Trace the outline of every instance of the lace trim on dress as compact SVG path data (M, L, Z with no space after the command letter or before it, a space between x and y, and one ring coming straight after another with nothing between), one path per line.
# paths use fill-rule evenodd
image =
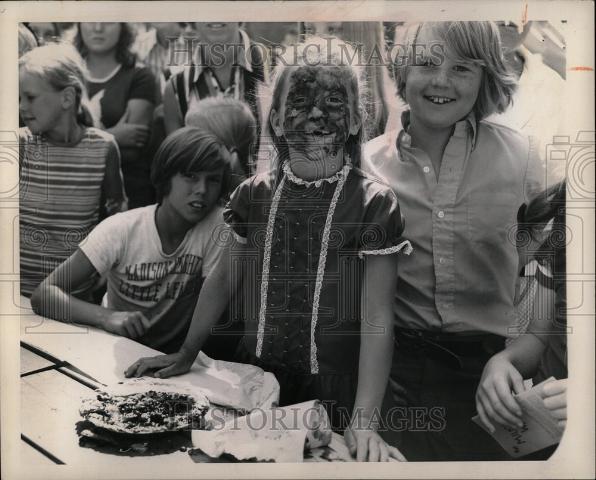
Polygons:
M310 362L312 374L317 374L319 369L317 357L317 347L315 339L315 332L318 319L318 314L320 297L325 269L327 252L331 226L333 215L340 195L348 175L351 168L351 164L346 164L338 174L340 174L331 202L327 215L323 232L321 249L318 264L316 281L313 300L313 307L311 319L311 343Z
M413 248L410 242L406 240L406 241L394 246L382 249L374 250L363 250L358 253L359 258L363 258L365 254L366 255L386 255L390 254L399 253L403 248L405 254L408 255L412 254Z
M292 171L288 162L286 162L283 167L283 171L287 178L291 181L296 184L301 185L308 187L313 185L318 188L325 182L331 184L337 182L348 173L351 168L351 164L348 161L343 168L330 177L319 179L312 181L308 181L296 176Z
M266 232L264 256L263 257L262 278L260 292L260 308L257 335L256 356L260 358L262 351L265 326L267 302L267 295L271 254L272 243L274 224L284 184L287 176L284 175L280 181L273 197L269 214Z

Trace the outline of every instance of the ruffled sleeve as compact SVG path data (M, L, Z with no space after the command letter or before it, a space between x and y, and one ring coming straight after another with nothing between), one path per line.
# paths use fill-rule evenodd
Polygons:
M361 232L359 246L359 256L370 255L384 255L396 253L402 251L409 256L412 250L411 243L402 236L405 228L405 221L400 209L398 199L393 191L387 189L376 193L368 203L365 214L364 227Z
M230 226L236 239L239 243L246 244L248 232L247 226L249 213L249 205L252 180L248 178L236 188L226 206L223 214L225 222Z

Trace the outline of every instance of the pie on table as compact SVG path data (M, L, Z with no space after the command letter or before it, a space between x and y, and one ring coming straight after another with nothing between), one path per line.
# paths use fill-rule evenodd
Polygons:
M132 434L149 434L188 429L201 429L205 427L205 414L209 407L209 402L206 397L194 394L154 390L148 390L141 392L117 394L101 391L96 392L95 396L84 400L80 409L81 416L96 426L114 432Z

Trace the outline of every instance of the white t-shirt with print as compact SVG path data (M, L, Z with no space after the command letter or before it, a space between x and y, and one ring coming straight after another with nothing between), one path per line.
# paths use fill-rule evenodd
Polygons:
M148 346L166 352L177 351L185 338L203 280L223 252L216 239L221 238L227 228L223 220L221 207L214 208L212 212L188 232L176 250L169 254L163 252L155 221L156 204L113 215L101 222L79 246L98 272L107 277L107 308L118 311L141 311L152 324L145 335L137 340Z

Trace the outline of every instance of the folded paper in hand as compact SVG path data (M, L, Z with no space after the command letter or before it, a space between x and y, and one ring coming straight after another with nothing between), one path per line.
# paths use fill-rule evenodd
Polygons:
M545 406L541 394L544 384L555 379L551 377L543 382L515 396L522 409L523 414L522 418L523 426L519 428L506 427L496 423L494 433L490 432L480 420L478 415L472 418L473 421L493 436L498 443L514 458L522 457L556 444L560 442L564 429L559 426L557 421Z

